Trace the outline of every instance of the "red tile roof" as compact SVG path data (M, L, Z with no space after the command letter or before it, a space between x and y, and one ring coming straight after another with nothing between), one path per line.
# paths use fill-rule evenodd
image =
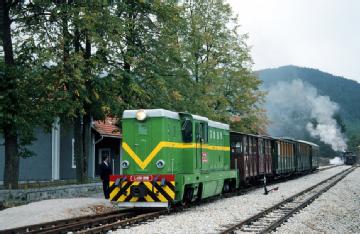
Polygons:
M122 136L119 127L115 125L118 121L118 119L117 118L113 118L107 117L105 120L97 121L96 120L93 124L94 129L101 135L105 137L112 137L121 138Z

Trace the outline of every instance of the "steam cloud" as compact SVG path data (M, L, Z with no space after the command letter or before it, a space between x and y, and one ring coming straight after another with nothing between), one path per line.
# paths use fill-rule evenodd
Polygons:
M271 124L269 128L269 133L279 136L285 136L302 137L304 136L299 136L305 128L313 138L318 138L323 142L330 145L334 151L345 151L347 147L346 140L336 122L333 115L339 110L338 103L332 102L328 96L322 96L318 94L317 89L310 85L299 80L294 80L291 82L280 82L272 86L267 89L268 93L265 107L266 107Z

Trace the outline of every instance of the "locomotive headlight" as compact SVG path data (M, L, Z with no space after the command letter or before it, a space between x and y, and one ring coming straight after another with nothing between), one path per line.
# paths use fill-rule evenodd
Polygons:
M165 166L165 161L163 160L158 160L156 163L157 168L161 169L162 168Z
M129 167L129 161L125 160L121 163L121 167L125 169Z
M139 121L144 121L145 120L147 116L144 110L140 109L142 110L139 110L136 114L136 119Z

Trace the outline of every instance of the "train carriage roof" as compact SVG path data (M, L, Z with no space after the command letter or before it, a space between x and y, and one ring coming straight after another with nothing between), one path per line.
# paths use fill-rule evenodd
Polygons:
M263 135L251 134L240 132L234 131L230 131L231 134L235 134L242 135L250 136L260 138L272 140L275 138L272 137L267 135Z
M299 142L303 143L308 144L315 147L319 147L320 146L314 143L302 140L296 140Z

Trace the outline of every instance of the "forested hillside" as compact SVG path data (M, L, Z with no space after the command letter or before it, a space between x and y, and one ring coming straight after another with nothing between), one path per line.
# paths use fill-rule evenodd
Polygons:
M326 73L316 69L293 66L286 66L277 68L258 71L259 78L263 81L263 89L268 91L280 83L288 83L301 80L304 85L304 91L313 87L316 89L318 96L326 98L328 95L329 99L329 102L337 103L338 109L335 113L334 118L336 120L339 127L345 134L349 140L348 143L350 149L354 149L355 146L360 144L360 85L358 82L341 77ZM305 127L299 131L302 131L304 136L311 140L315 140L306 132ZM297 131L291 126L287 126L289 134ZM294 118L298 118L300 120L304 119L301 115L299 118L299 113L296 113ZM305 94L299 94L299 97L305 98L302 101L306 103Z

